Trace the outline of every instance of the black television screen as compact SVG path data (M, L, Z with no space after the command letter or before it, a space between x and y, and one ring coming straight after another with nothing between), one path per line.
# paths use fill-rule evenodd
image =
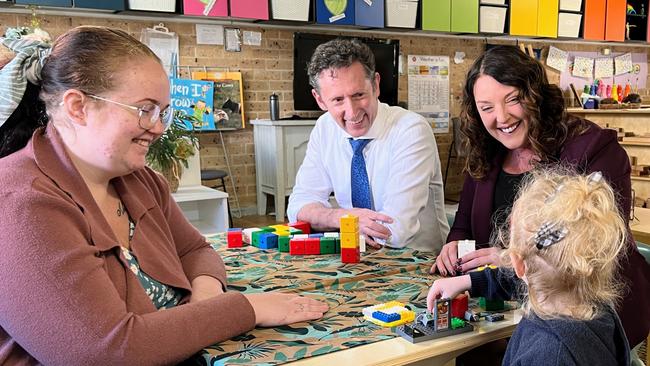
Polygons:
M294 33L294 71L293 88L294 110L320 110L311 93L312 88L309 81L306 69L312 55L317 46L334 38L355 38L359 39L368 45L375 56L376 70L380 75L380 101L392 105L396 105L398 98L398 76L399 40L360 38L362 37L344 37L332 35L327 35L303 33Z

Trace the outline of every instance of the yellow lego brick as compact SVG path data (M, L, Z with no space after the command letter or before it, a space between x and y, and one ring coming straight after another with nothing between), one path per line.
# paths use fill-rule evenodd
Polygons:
M359 246L359 236L358 232L351 232L353 233L346 232L342 232L340 238L341 248L358 248Z
M364 318L373 323L385 327L392 327L415 321L415 313L405 307L402 303L395 301L391 301L389 302L369 307L363 309ZM392 322L385 322L375 318L371 315L376 311L380 311L392 314L396 313L400 315L400 319Z
M289 226L282 224L279 224L275 225L270 225L270 227L275 229L276 232L282 231L282 232L286 231L287 233L289 230Z
M359 228L359 220L357 216L351 215L345 215L340 218L340 232L342 233L346 232L349 233L354 232L358 232Z

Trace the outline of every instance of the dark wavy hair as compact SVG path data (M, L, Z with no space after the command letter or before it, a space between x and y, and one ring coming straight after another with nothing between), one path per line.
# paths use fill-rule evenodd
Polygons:
M114 88L115 76L127 61L138 60L138 57L149 57L159 60L157 56L146 46L122 30L95 26L81 26L72 29L62 35L54 42L51 53L44 63L41 73L42 80L40 85L29 84L19 105L9 118L0 128L0 158L10 154L24 147L38 127L46 125L49 119L48 112L57 109L62 95L67 89L76 89L87 93L98 94ZM0 61L0 68L4 67L9 60Z
M357 39L336 38L318 46L314 52L307 67L310 85L319 93L319 76L322 71L330 69L337 69L351 66L355 62L360 62L364 69L367 79L371 81L375 78L375 60L374 55L368 45Z
M583 132L586 127L579 127L581 120L566 113L563 95L559 87L549 82L543 65L514 46L500 45L489 49L474 62L467 75L461 107L461 130L468 152L465 168L474 179L481 179L485 177L496 154L506 148L488 133L482 122L475 102L474 87L478 78L483 75L490 76L502 84L514 87L518 90L520 102L527 116L528 124L528 139L532 150L543 162L547 162L559 152L568 137Z

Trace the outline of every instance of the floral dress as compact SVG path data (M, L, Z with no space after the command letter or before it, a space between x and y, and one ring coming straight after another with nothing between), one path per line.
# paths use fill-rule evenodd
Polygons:
M171 286L162 283L154 279L141 270L137 259L131 250L121 246L121 251L124 258L128 263L131 270L137 277L147 294L157 309L165 309L178 305L182 297L181 291ZM129 215L129 242L132 239L135 231L135 224Z

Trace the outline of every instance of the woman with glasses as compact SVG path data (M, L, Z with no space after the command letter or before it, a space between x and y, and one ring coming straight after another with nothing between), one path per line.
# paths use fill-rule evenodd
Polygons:
M190 225L172 198L167 184L161 176L145 166L145 156L151 143L160 136L171 121L169 82L160 61L148 48L123 31L100 27L77 27L60 36L52 47L38 40L26 38L0 38L3 44L16 52L16 57L0 64L0 210L4 213L0 225L0 294L0 363L17 364L177 364L205 347L259 326L274 326L320 318L328 306L320 301L289 294L272 293L247 295L226 290L226 275L223 262L201 234Z

